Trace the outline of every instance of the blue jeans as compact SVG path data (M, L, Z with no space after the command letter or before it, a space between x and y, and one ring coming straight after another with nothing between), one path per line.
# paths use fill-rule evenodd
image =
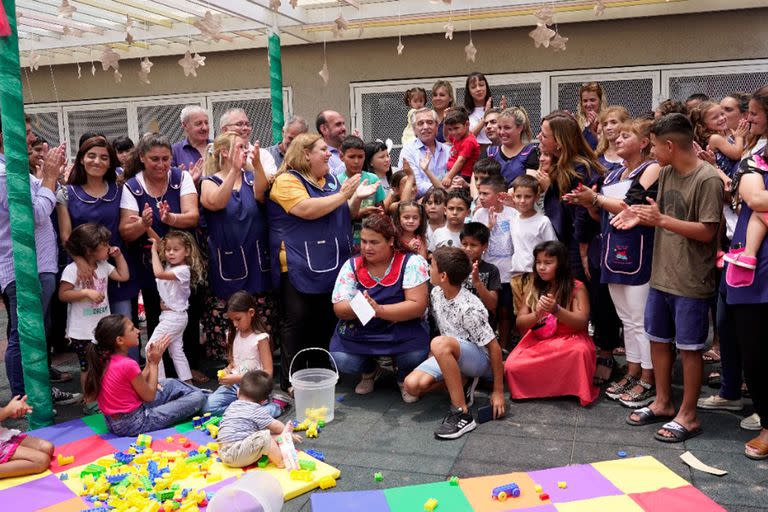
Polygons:
M229 405L237 399L237 395L239 388L238 383L230 386L224 385L219 386L212 394L208 395L207 400L201 411L202 414L209 413L213 416L222 416ZM270 401L262 405L272 417L276 418L283 414L283 410L281 406Z
M364 354L355 354L335 351L331 353L336 363L340 373L352 374L371 373L376 369L376 365L375 356ZM429 351L428 347L423 348L425 349L396 354L392 354L396 368L396 378L398 383L402 383L408 374L427 358Z
M5 357L6 370L11 389L11 396L25 395L21 350L18 329L16 282L12 281L3 291L8 298L8 317L10 332ZM49 322L49 314L48 310L52 296L56 288L56 273L40 273L39 278L41 286L41 307L45 329L47 333Z
M132 308L130 298L125 300L117 301L109 301L111 314L119 314L124 316L129 319L132 319ZM140 362L139 358L140 354L140 349L137 345L136 347L131 347L128 352L128 356L138 362Z
M719 391L719 396L724 399L731 400L737 400L741 398L742 370L741 350L736 335L735 323L732 307L726 303L724 293L720 292L718 296L718 301L716 311L716 319L717 329L720 339L721 371L721 387Z
M206 396L202 391L195 387L175 379L164 379L159 382L160 387L153 402L144 403L135 410L129 413L113 415L105 415L105 419L110 432L116 435L126 437L154 431L170 427L195 414L202 408L206 401Z

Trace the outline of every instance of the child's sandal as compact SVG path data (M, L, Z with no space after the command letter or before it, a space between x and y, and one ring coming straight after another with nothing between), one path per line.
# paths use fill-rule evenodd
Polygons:
M612 382L605 391L605 395L612 400L617 400L624 393L636 385L639 379L631 375L627 374L621 380Z

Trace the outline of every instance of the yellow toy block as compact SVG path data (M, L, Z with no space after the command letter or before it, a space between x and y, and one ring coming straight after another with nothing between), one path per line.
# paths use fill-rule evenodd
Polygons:
M216 442L211 442L206 445L206 448L212 451L218 452L219 448L219 444Z
M152 501L146 505L141 511L142 512L157 512L159 511L161 507L159 502L154 501Z
M321 489L325 490L336 486L336 480L331 476L325 476L318 480L319 485Z
M187 438L183 437L179 437L177 441L179 442L177 443L183 444L188 442Z
M72 456L63 456L62 454L58 454L57 458L58 466L62 466L70 464L74 462L75 458L72 454Z
M423 508L427 511L431 512L435 510L436 509L438 505L438 501L437 500L433 498L429 498L424 504Z
M173 437L171 436L167 436L165 440L169 443L173 442Z
M311 482L313 479L311 472L306 470L297 470L295 469L290 471L290 478L294 480L298 480L302 481Z
M537 484L534 488L536 493L540 493L539 494L543 492L543 490L542 486Z
M558 485L558 488L562 489L566 489L567 487L567 483L564 481L559 481L557 485Z
M219 427L211 424L207 428L210 434L214 439L218 437Z
M321 420L325 421L328 410L328 407L322 407L318 408L309 408L305 409L305 417L312 421L316 422Z
M227 374L227 372L223 369L217 371L217 378L220 379L226 376Z
M140 446L144 446L148 448L151 446L152 441L152 437L146 434L141 434L137 437L136 444L136 445Z
M293 430L296 431L304 431L308 429L310 425L310 421L306 418L305 420L295 426L294 426Z
M317 438L318 436L317 424L316 423L312 423L309 427L306 432L306 437L309 438Z

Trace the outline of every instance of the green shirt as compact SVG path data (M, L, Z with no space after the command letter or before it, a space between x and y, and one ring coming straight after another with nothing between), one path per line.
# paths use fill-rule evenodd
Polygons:
M386 192L380 184L373 196L363 199L360 206L361 209L381 204L386 197ZM353 220L353 240L355 247L359 247L360 243L360 236L362 225L362 220ZM377 175L366 171L361 171L361 184L368 183L368 184L379 183L380 180ZM336 176L341 186L348 178L346 171L340 173Z

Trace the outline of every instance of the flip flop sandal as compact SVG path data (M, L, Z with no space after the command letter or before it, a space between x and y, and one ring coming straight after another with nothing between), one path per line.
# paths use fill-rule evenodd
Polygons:
M672 420L673 416L667 415L657 415L648 407L644 407L634 411L627 416L626 423L632 426L643 426ZM639 417L639 420L634 420L630 417L634 414Z
M745 450L745 455L749 458L753 460L763 460L768 459L768 443L764 442L759 438L755 438L746 443ZM752 451L748 450L751 449Z
M654 438L660 442L669 443L678 443L683 442L701 434L704 431L699 427L689 430L682 425L675 421L671 421L664 424L661 429L654 434ZM662 429L672 433L672 437L665 436L659 433Z
M593 377L593 384L599 387L603 386L612 376L615 365L615 361L612 357L608 358L604 357L597 357L597 366L595 374ZM597 374L600 370L599 369L601 366L608 369L608 376L604 378L598 376Z
M704 362L707 363L713 363L720 362L721 358L720 354L718 353L714 350L711 349L704 353L702 357Z

